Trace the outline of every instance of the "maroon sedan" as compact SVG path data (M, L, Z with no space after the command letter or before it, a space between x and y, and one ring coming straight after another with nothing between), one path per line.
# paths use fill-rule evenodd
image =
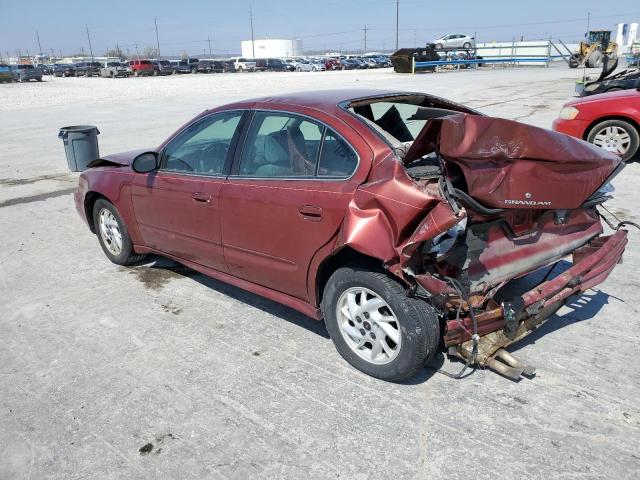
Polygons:
M588 141L619 155L626 161L634 157L640 149L640 90L634 89L606 93L573 100L564 105L558 118L553 122L553 129Z
M503 349L526 335L556 311L568 297L602 282L620 260L626 243L626 232L620 228L605 237L596 207L608 199L607 184L623 165L618 157L572 137L506 120L486 117L463 106L422 93L366 91L322 91L249 100L208 110L185 125L157 148L108 156L95 161L82 173L75 198L79 213L97 235L106 256L122 266L141 261L147 253L169 257L200 272L284 304L317 319L323 319L339 353L356 368L378 378L398 382L417 373L440 347L472 364L486 365L513 378L533 371ZM532 288L517 294L508 289L513 280L545 267L550 268L573 254L573 265L560 275L547 275Z

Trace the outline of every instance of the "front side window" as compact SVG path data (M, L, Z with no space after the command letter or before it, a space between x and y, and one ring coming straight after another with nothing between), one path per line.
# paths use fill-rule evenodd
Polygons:
M238 128L243 112L228 112L209 116L188 127L175 138L166 148L163 155L162 170L173 172L204 174L216 176L224 173L228 152L234 136Z
M243 176L264 177L311 177L315 175L317 160L324 127L298 116L284 113L264 112L257 112L253 119L245 142L240 161L239 174Z

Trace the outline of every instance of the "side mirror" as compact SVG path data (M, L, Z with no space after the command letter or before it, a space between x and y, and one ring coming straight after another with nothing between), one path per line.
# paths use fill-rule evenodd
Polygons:
M133 170L137 173L148 173L154 171L158 169L158 157L157 153L153 152L145 152L135 157L131 165Z

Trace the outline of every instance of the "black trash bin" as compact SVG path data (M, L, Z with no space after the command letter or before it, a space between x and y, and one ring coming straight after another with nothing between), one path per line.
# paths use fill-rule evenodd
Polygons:
M97 136L100 133L97 127L88 125L82 125L78 126L61 127L58 137L63 140L68 165L71 171L76 172L87 170L87 166L90 162L99 158L99 152Z

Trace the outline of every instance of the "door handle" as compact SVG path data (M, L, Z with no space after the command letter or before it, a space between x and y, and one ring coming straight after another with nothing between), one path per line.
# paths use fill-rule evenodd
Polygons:
M322 208L314 205L305 205L299 208L299 212L302 217L307 220L314 221L320 221L322 217L323 212Z
M205 193L201 193L197 192L192 194L193 201L194 200L200 202L207 203L211 203L211 195Z

